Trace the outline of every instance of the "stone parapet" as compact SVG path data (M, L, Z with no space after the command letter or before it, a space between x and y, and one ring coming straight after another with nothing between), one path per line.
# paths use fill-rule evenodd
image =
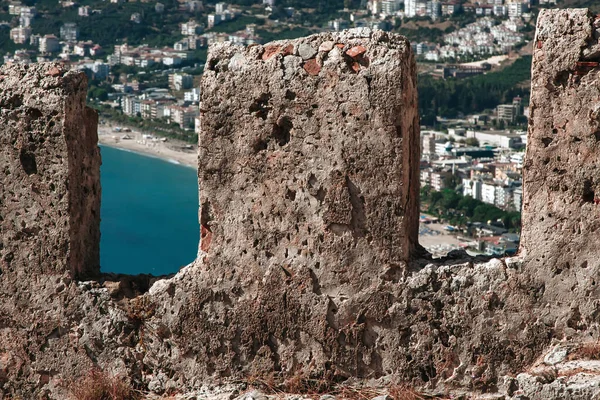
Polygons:
M100 179L99 175L100 157L97 142L97 114L85 106L87 79L83 73L67 72L58 64L39 64L25 65L13 64L0 68L0 267L4 272L31 277L37 274L61 274L68 271L72 277L97 276L99 272Z

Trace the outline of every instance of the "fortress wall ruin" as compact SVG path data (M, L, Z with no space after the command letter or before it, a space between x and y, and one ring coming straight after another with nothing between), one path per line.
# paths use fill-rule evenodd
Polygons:
M455 253L445 260L432 260L418 247L419 143L415 62L408 41L399 35L361 29L243 48L224 43L211 48L202 83L202 132L199 139L199 165L201 241L197 260L172 277L153 278L98 275L99 162L94 112L85 108L85 75L64 71L57 65L3 66L0 75L0 394L26 397L67 398L70 379L85 375L95 366L124 378L140 389L157 392L197 390L206 384L253 378L281 380L301 377L335 381L383 377L443 391L450 388L517 393L519 382L513 375L529 367L557 341L576 343L598 337L597 240L597 120L597 20L586 10L547 10L540 13L533 68L530 130L524 177L523 239L519 257L485 260Z

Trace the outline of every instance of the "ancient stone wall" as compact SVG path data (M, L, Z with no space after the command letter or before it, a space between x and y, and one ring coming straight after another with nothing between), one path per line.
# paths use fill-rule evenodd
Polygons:
M97 142L97 115L85 106L86 79L83 75L64 71L57 65L12 65L3 67L0 73L0 168L2 184L0 188L0 259L5 273L21 272L31 277L37 274L61 273L68 270L73 277L97 275L99 271L99 243L100 193L99 170L100 160Z
M352 33L311 36L303 40L274 42L266 46L243 47L225 44L212 47L203 78L199 176L202 232L201 249L207 253L208 267L216 274L228 273L234 280L253 281L283 269L288 275L311 274L319 283L321 292L333 298L350 297L357 291L369 286L382 269L403 269L417 243L418 215L419 131L414 60L407 40L397 35L365 30Z
M98 272L98 160L94 113L86 108L84 74L65 72L55 65L2 67L0 89L0 396L64 399L94 366L121 377L140 390L158 393L196 391L210 384L245 381L339 382L356 378L381 378L381 384L397 381L439 393L490 392L498 398L589 398L600 391L599 364L575 362L581 343L599 338L597 240L596 104L598 100L597 21L587 10L542 11L534 52L530 130L525 169L523 242L519 258L483 260L456 253L444 260L432 260L419 251L417 242L419 165L416 72L410 46L403 37L378 31L356 30L244 48L223 44L211 47L204 77L199 162L201 240L198 259L171 278L101 276L94 282L79 279Z
M600 20L586 9L572 10L541 10L533 51L532 84L527 154L524 169L523 226L520 252L526 257L527 268L543 277L544 299L551 304L572 309L566 326L557 328L569 331L583 329L596 322L600 306L598 301L581 301L581 299L596 299L600 293L597 283L600 266L598 259L600 252L600 79L600 43Z

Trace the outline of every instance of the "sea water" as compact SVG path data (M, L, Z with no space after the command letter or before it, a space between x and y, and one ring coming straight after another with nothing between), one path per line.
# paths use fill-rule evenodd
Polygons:
M102 271L129 274L145 274L162 275L174 273L195 259L199 240L198 205L198 190L196 170L156 158L146 156L101 145L102 164L101 171L102 196L101 201L101 225L100 262Z

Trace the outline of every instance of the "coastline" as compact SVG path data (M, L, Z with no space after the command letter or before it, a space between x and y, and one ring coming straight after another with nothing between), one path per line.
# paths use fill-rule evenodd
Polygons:
M119 149L133 152L161 159L165 161L196 169L198 164L197 155L197 146L194 145L192 149L187 149L184 147L190 144L174 139L169 138L164 142L157 138L159 140L146 139L143 137L149 133L136 131L126 132L115 132L112 125L102 125L98 124L98 144L100 144ZM129 136L132 139L121 139L125 135Z

